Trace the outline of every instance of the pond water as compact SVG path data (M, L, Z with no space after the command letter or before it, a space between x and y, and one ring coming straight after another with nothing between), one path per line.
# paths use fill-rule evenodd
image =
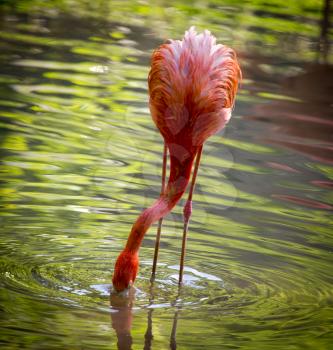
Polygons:
M246 1L241 5L234 1L95 1L62 0L54 1L1 1L0 47L1 203L1 256L0 260L1 330L1 349L282 349L333 349L333 238L332 234L333 184L332 54L328 49L333 36L328 25L328 10L321 1ZM156 281L152 286L150 280L156 225L149 230L140 252L140 270L135 286L127 297L112 296L110 305L111 276L115 259L124 245L132 224L142 209L150 205L159 194L163 145L159 134L152 123L148 107L147 76L151 51L168 37L180 38L190 25L210 29L221 42L233 47L238 53L244 77L231 121L222 133L211 138L205 145L196 190L188 240L184 286L179 291L177 283L182 227L182 200L164 222Z

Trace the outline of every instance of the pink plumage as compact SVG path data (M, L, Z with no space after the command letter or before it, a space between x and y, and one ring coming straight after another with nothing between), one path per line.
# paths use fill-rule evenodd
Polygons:
M207 138L222 129L229 120L241 73L234 51L226 46L216 43L216 39L207 29L201 34L197 34L193 26L186 32L182 41L176 40L170 40L155 50L152 56L151 67L148 79L150 98L150 107L153 120L163 137L166 145L163 158L167 157L166 149L168 149L170 161L170 173L167 186L163 188L160 196L151 207L143 211L134 224L124 249L117 259L113 280L113 284L116 290L120 291L128 287L135 280L139 264L138 253L142 240L146 232L153 223L167 215L177 203L185 191L190 178L194 158L196 162L189 197L184 212L184 226L186 230L183 237L186 237L187 227L192 210L192 194L201 154L203 144ZM179 283L181 283L185 248L183 243ZM163 167L165 173L166 163Z
M235 52L226 46L216 43L216 39L207 29L201 34L197 34L193 26L185 34L183 40L171 40L154 51L152 58L152 65L148 80L150 95L150 107L153 119L166 141L176 142L183 137L182 131L186 130L187 135L191 134L190 145L202 145L206 139L223 128L230 118L239 79L241 75Z

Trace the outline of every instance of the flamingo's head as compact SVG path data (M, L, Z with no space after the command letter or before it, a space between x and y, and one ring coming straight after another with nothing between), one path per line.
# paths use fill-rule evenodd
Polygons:
M113 280L112 278L113 285L116 291L120 292L126 289L131 286L134 282L138 271L139 261L137 252L132 252L125 249L119 256L116 262L114 271Z

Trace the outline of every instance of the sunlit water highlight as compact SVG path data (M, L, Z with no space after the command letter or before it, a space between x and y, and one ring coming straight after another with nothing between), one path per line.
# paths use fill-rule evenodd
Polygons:
M188 7L175 1L167 8L130 2L91 8L77 0L77 13L73 14L69 1L60 2L52 8L42 8L39 1L22 2L18 8L3 5L0 38L1 77L0 117L2 160L0 171L1 191L1 345L2 349L107 349L126 348L243 349L332 349L333 291L332 185L332 98L329 92L332 57L319 48L321 4L309 2L289 7L283 2L247 4L241 7L229 1L217 6L214 1ZM205 147L195 195L194 213L191 220L183 288L179 289L177 283L182 227L182 203L165 219L156 281L151 285L150 278L156 226L150 230L143 243L139 275L135 285L125 297L112 294L111 273L116 256L123 246L131 226L141 209L149 205L159 195L162 141L149 116L146 78L151 50L168 37L179 37L190 24L210 28L219 39L235 48L240 57L244 78L232 120L224 132L212 138Z

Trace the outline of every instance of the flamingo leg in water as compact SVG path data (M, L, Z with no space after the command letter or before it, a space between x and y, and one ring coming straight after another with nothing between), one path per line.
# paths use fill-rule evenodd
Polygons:
M188 198L183 210L184 220L183 234L182 243L181 257L180 261L179 280L179 284L182 284L183 280L183 274L184 264L186 249L186 244L189 222L192 212L192 198L195 185L195 183L200 162L203 146L200 146L200 147L197 153L196 158L195 167L193 172L191 186L189 192Z
M151 278L151 282L154 281L155 277L157 263L159 248L161 231L163 219L162 217L158 222L157 232L156 236L155 247L153 262ZM164 145L163 158L162 173L162 177L161 194L164 194L166 181L166 177L167 159L167 147L165 142Z

